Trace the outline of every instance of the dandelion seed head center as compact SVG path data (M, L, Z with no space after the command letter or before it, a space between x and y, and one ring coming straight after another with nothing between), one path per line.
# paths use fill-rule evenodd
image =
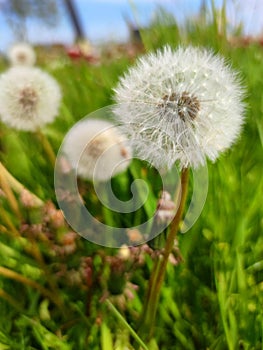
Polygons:
M200 109L200 102L197 97L191 94L191 95L187 92L185 91L181 93L176 93L174 92L168 95L168 94L164 95L162 98L163 102L160 105L160 107L164 108L165 112L169 112L176 113L184 122L188 116L190 119L194 120L197 116L197 115Z
M23 52L19 52L21 53L17 54L17 60L22 63L26 62L27 58L26 54Z
M128 158L129 156L129 154L128 149L123 146L120 148L120 153L123 158Z
M95 159L99 157L103 152L105 149L105 140L101 139L98 136L88 143L88 144L85 149L85 154L90 156L91 157Z
M25 87L20 91L19 100L20 105L21 105L26 112L31 111L35 109L38 99L38 95L34 88L29 87Z

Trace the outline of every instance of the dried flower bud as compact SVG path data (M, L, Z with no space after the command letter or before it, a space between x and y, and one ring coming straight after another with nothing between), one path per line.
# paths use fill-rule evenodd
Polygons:
M22 205L26 208L34 208L39 206L40 202L40 201L36 196L26 189L25 188L21 191L19 199Z
M132 245L133 244L137 242L141 242L143 239L143 237L140 231L136 229L127 229L126 232L127 235Z
M118 252L118 256L123 260L128 260L130 258L131 254L129 247L126 245L122 245L119 250Z
M63 214L61 210L60 209L56 209L55 205L51 202L50 201L45 204L44 213L44 221L50 223L53 228L57 228L62 227L65 225L65 222Z
M157 223L161 223L170 222L173 218L175 214L175 210L176 208L175 203L171 200L171 196L167 191L163 191L161 195L161 198L158 200L157 205L156 217Z

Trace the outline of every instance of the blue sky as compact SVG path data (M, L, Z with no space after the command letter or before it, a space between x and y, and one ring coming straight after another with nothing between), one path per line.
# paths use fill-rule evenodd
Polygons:
M158 5L162 6L174 14L179 21L183 21L184 18L194 16L200 8L201 0L75 0L76 7L88 39L95 43L110 40L123 40L127 38L128 32L124 19L124 15L137 22L142 25L146 25L151 19ZM245 30L247 34L257 34L262 30L263 26L262 11L263 13L263 0L227 0L227 8L229 20L232 24L238 23L241 18L245 25ZM63 14L59 23L55 28L51 28L32 20L27 23L27 34L26 39L33 43L46 43L53 42L69 44L73 39L73 34L67 14L62 12ZM15 41L15 36L0 12L0 50L3 51ZM216 0L219 7L223 0Z

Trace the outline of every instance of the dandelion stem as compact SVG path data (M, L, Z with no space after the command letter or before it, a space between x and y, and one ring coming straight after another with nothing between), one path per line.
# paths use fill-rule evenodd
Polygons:
M154 329L157 308L160 295L161 289L164 279L169 256L172 251L174 246L174 242L177 234L180 222L183 214L187 196L188 188L189 173L189 169L187 168L182 170L181 177L181 194L180 203L176 214L171 223L169 228L169 232L165 246L164 250L161 257L156 261L153 267L151 275L149 281L148 288L146 296L146 301L139 324L139 329L138 331L144 340L148 341L152 338Z
M44 135L40 129L39 128L36 132L36 134L42 144L44 150L48 158L51 163L51 164L54 168L56 160L56 156L52 147L49 141L45 135Z

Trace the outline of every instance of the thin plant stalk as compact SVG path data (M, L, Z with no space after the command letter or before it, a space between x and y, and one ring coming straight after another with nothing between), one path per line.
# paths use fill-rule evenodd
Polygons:
M10 279L15 280L23 284L31 287L37 290L43 295L47 297L56 305L61 308L62 306L62 301L59 297L59 296L54 295L52 292L45 288L41 285L33 280L30 279L10 269L0 266L0 275Z
M161 256L155 261L149 281L148 288L146 295L146 302L142 312L142 316L140 320L139 327L139 332L148 342L153 335L154 328L157 308L160 295L161 289L165 276L166 269L170 254L174 247L174 242L176 238L178 231L180 223L184 210L187 197L188 190L189 174L189 169L187 168L182 170L181 177L181 196L179 206L175 216L172 221L169 228L169 232L164 249Z
M115 307L108 299L105 301L110 308L111 310L122 324L127 328L130 333L134 338L139 345L140 345L142 349L149 350L147 346L138 335L134 330L127 322Z
M1 233L2 232L4 232L11 235L14 239L14 237L19 237L20 235L18 231L12 222L12 221L5 210L4 209L0 203L0 219L2 219L3 224L6 226L4 231L0 224Z
M56 158L56 156L52 147L49 141L45 135L44 135L40 129L36 130L36 135L39 139L42 145L43 149L46 154L48 158L48 159L53 167L55 166Z
M25 188L26 187L22 184L16 179L10 173L4 166L0 161L0 182L2 186L2 187L5 186L5 188L2 188L6 195L11 205L10 199L11 201L12 199L14 207L18 206L18 204L16 198L15 199L13 192L12 194L12 198L10 197L9 199L8 194L8 193L12 192L12 190L19 195L21 195L24 190L27 190L30 194L31 198L34 202L34 206L36 207L40 207L44 205L44 202L38 197Z
M59 289L57 285L56 281L50 273L48 267L45 262L44 259L44 258L34 236L33 236L29 238L30 240L31 245L29 249L31 254L36 260L39 264L39 265L42 269L44 273L48 278L47 277L47 282L53 294L59 296Z
M23 312L23 310L22 306L19 302L6 292L2 289L0 287L0 298L4 299L5 300L16 309L21 312Z
M37 243L34 237L30 237L26 242L27 243L23 245L26 251L32 255L36 260L37 261L44 272L45 276L48 276L47 282L52 290L52 294L58 296L59 294L59 290L57 285L53 277L50 275L41 252ZM16 228L15 227L12 223L12 222L6 214L4 210L0 207L0 217L4 220L6 225L7 225L9 230L8 232L12 234L13 237L17 237L17 239L20 235ZM11 269L9 273L7 270L0 270L0 276L2 272L3 273L6 273L8 277L12 275L12 276L16 276L18 280L20 278L22 277L17 277L19 275L15 274L17 275L12 274ZM30 284L34 287L38 285L33 281L32 281L27 284L32 283ZM19 280L22 282L26 283L25 281ZM56 299L59 300L59 298ZM30 242L31 244L28 243Z
M7 172L7 171L0 161L0 185L2 189L6 196L8 202L12 210L17 217L21 219L22 217L17 200L13 192L9 181L8 180L7 176L6 178Z

